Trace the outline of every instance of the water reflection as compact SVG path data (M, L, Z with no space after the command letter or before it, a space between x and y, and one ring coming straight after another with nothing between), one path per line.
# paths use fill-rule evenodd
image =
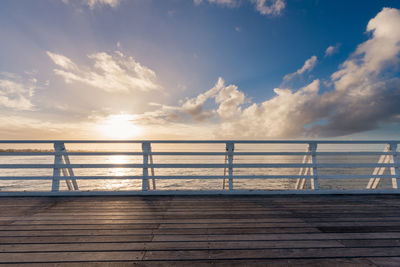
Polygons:
M78 182L80 190L140 190L142 185L141 177L143 170L139 168L120 168L118 164L140 164L144 161L141 155L102 155L98 156L70 156L71 164L108 164L115 165L115 168L74 168L75 176L118 177L123 176L136 176L140 179L79 179ZM157 179L157 189L164 190L179 190L183 189L212 190L222 189L223 168L198 168L157 168L154 175L167 176L173 176L177 175L185 177L200 175L217 176L221 178L211 180L179 179L167 180ZM234 179L234 189L261 189L272 190L293 189L296 181L292 179ZM51 180L1 180L0 185L0 190L7 191L38 190L51 191ZM224 163L224 156L160 156L153 159L156 164L197 163ZM233 173L240 176L265 175L285 175L289 178L294 175L298 175L299 169L295 168L235 168ZM364 179L319 179L319 185L321 189L360 189L365 188L369 178ZM302 163L302 156L268 156L264 157L258 156L238 156L234 158L234 163ZM317 156L318 163L333 163L337 164L348 163L378 163L378 156ZM29 156L23 157L9 156L0 158L0 164L51 164L55 161L53 156ZM318 175L345 175L372 174L375 168L318 168ZM2 176L52 176L54 170L49 169L2 169ZM391 179L382 179L380 188L392 188ZM60 184L60 190L68 190L63 180ZM389 169L383 174L390 174Z
M128 156L120 155L111 155L113 156L109 156L107 160L109 164L127 164L129 163L129 159ZM111 168L110 171L109 175L112 176L125 176L130 174L128 173L130 169L128 168Z

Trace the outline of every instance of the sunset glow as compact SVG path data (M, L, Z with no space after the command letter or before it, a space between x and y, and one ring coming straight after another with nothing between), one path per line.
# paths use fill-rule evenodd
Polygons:
M157 1L135 0L35 0L5 0L0 3L0 111L0 139L270 139L347 138L400 139L400 2L396 0L374 1L361 1L217 0L161 0Z
M100 136L104 138L117 139L128 139L137 137L141 132L140 126L135 125L132 121L132 116L125 114L117 114L115 115L111 115L105 118L103 122L98 122L97 129ZM115 162L118 163L124 163L122 162Z

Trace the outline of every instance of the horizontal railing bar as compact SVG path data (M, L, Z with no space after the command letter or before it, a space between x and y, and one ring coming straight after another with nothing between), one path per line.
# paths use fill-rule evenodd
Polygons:
M51 176L0 176L0 180L51 180L54 178ZM70 179L72 178L68 178L66 176L61 178ZM74 178L75 180L75 177Z
M98 156L105 155L103 156L112 155L134 155L141 156L144 154L141 152L68 152L64 153L48 152L0 152L0 156L53 156L58 155L79 156L95 156L100 155Z
M146 165L140 164L0 164L0 169L13 169L26 168L30 169L43 168L43 169L50 168L147 168L215 168L223 168L231 166L234 168L309 168L358 168L390 167L396 167L396 165L392 163L344 163L342 164L328 163L306 164L298 163L293 164L289 163L263 164L242 163L244 164L231 164L233 165L225 164L150 164Z
M144 154L141 152L69 152L65 153L47 152L21 152L0 152L0 156L51 156L58 155L81 156L99 156L116 155L137 156L141 156ZM208 156L217 155L222 156L226 155L226 152L152 152L148 155L163 156ZM278 156L297 155L301 156L308 155L312 154L309 152L234 152L233 155L236 156L269 155L274 156ZM350 152L316 152L316 155L325 156L348 155L392 155L394 152L375 152L354 151Z
M62 180L67 180L71 179L82 180L114 180L142 179L144 176L60 176L55 179ZM231 177L234 179L298 179L310 179L315 177L311 175L237 175ZM381 178L396 178L396 175L370 175L366 174L364 175L319 175L318 178L323 179L358 179ZM149 176L148 179L157 179L162 180L177 179L181 180L190 179L222 179L227 178L222 175L194 176L191 175L187 176ZM0 176L0 180L51 180L54 178L51 176Z
M400 143L400 140L359 140L355 141L341 140L0 140L0 143L5 144L14 144L18 143L27 144L37 143L46 144L58 142L61 143L140 143L149 142L147 143L178 144L180 143L185 144L191 143L194 144L205 144L224 143L251 144L258 144L262 143L267 144L307 144L311 143L326 144L375 144Z

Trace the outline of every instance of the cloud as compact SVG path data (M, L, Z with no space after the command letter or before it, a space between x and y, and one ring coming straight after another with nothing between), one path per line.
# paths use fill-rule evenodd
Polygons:
M229 6L231 7L235 6L240 2L237 0L204 0L207 1L213 4ZM194 2L197 6L198 5L204 2L203 1L203 0L194 0Z
M34 106L31 101L37 87L37 80L34 78L24 78L16 74L2 72L4 73L0 73L0 108L5 108L15 110L32 110Z
M122 0L63 0L61 1L65 4L80 5L87 6L91 9L99 8L103 6L109 6L113 8L114 8L118 7L121 1Z
M295 72L290 74L285 75L283 79L285 81L287 81L293 78L298 75L302 75L303 73L307 71L311 71L313 69L317 62L317 58L315 55L310 58L306 60L303 66Z
M258 10L260 14L265 15L280 15L281 11L285 8L285 2L282 0L251 0L255 5L257 12Z
M155 111L137 115L134 121L135 124L161 126L166 127L172 123L181 127L184 122L187 125L195 125L199 122L213 124L207 126L212 131L207 134L220 138L248 138L271 137L294 136L304 133L304 125L309 124L321 115L317 112L320 95L318 94L319 86L319 79L295 92L288 89L275 89L276 96L259 104L253 103L245 108L246 100L244 93L238 89L236 85L226 85L223 79L219 78L214 87L203 93L195 97L182 101L182 104L178 106L169 106L158 104L151 104L157 108ZM207 104L215 104L215 107L206 108ZM187 121L187 114L195 123Z
M327 48L325 52L325 57L331 56L332 55L338 52L340 45L341 44L335 44L337 45L332 45Z
M81 67L74 63L72 60L65 56L47 51L47 54L50 58L59 68L54 69L55 74L63 78L66 83L70 83L77 82L98 88L107 92L127 92L140 90L142 91L159 90L160 88L156 81L156 75L154 71L138 62L131 57L125 55L118 51L112 54L110 54L103 52L88 55L88 58L93 61L93 66L89 67L85 66Z
M374 129L378 127L380 123L387 121L395 120L400 113L400 80L392 71L398 68L400 49L400 33L397 26L400 25L400 10L392 8L384 8L376 17L370 20L367 26L367 31L373 34L371 38L358 46L355 52L340 66L339 70L331 75L335 90L332 94L325 94L326 101L340 104L331 115L327 124L315 126L312 131L316 133L330 136L347 134Z
M245 100L245 96L244 93L238 90L237 86L233 85L225 86L225 81L220 77L214 87L202 94L199 94L197 97L188 99L178 108L181 112L188 113L194 120L201 121L211 117L217 113L221 118L226 119L233 117L236 113L240 113L241 109L239 105L243 104ZM215 103L218 104L218 108L215 110L205 110L204 106L207 100L214 99Z
M400 78L397 77L400 51L400 33L397 28L400 23L400 11L396 9L385 8L368 22L367 31L372 35L369 39L358 46L354 53L340 65L339 69L331 75L332 90L320 93L321 84L319 78L297 90L286 88L274 88L275 96L257 103L250 103L246 100L243 92L234 85L226 86L223 79L219 78L213 88L195 97L182 101L180 106L166 106L160 105L156 112L137 117L151 123L149 119L157 113L157 122L166 125L170 122L177 123L185 121L185 113L194 121L186 124L195 125L195 120L210 123L214 126L209 128L215 138L278 138L321 137L343 136L370 130L377 129L381 123L390 122L400 122ZM312 69L317 60L316 55L307 60L303 67L296 71L295 75L301 74Z
M332 87L321 90L322 84L320 78L298 89L283 87L274 89L275 95L268 99L259 99L251 102L236 85L227 83L221 78L208 90L193 97L184 99L175 106L151 103L153 110L132 116L132 123L144 129L145 138L189 138L245 138L249 139L278 138L321 137L343 136L379 128L382 123L400 123L400 80L399 76L400 34L398 27L400 23L400 10L391 8L384 8L367 25L368 40L360 44L329 78ZM67 57L49 52L49 57L56 65L55 73L68 82L77 82L97 87L110 92L116 91L153 90L143 80L152 85L156 85L154 72L133 59L118 52L114 54L99 53L88 56L94 63L90 66L80 66ZM94 127L97 121L91 120L74 124L41 121L22 117L4 116L0 118L0 136L14 138L16 134L21 134L28 131L33 133L29 138L41 138L42 134L48 138L57 138L72 137L77 138L92 137L96 134L87 130ZM28 110L34 108L30 100L36 89L36 80L26 79L14 74L2 73L0 80L0 104L3 108ZM312 69L318 59L313 55L295 74L300 75Z
M265 15L280 15L282 10L285 8L285 1L283 0L249 0L254 6L255 8L260 14ZM212 4L214 4L222 6L232 7L236 7L240 5L242 1L238 0L194 0L195 5L199 5L202 3L206 1Z
M147 112L143 114L137 115L136 120L146 124L153 123L158 125L162 124L166 124L170 122L188 122L193 121L197 123L207 121L217 117L226 120L230 120L240 114L242 110L241 105L245 103L245 94L239 90L237 86L233 85L225 85L225 81L220 77L216 83L211 89L192 98L188 98L180 101L180 105L176 106L171 106L154 103L150 103L150 105L157 108L155 111ZM215 107L209 107L213 105Z
M47 54L55 64L67 70L75 71L78 70L78 67L68 58L62 55L57 54L46 51Z
M298 137L304 133L304 126L314 121L320 116L319 109L320 96L318 92L320 84L319 80L316 80L294 93L289 89L274 89L276 96L259 104L255 103L244 109L238 117L234 120L224 122L221 127L223 129L215 134L220 137L225 136L225 138L234 138L239 133L241 138L267 138Z
M63 122L59 120L53 121L40 119L33 117L29 117L29 114L25 116L15 115L11 115L5 116L0 116L0 136L5 139L72 139L93 139L93 136L97 136L95 121L90 120L78 122Z
M221 87L218 93L215 97L216 102L219 106L217 112L220 118L224 120L228 120L232 118L236 117L236 115L241 113L241 106L245 100L245 96L243 92L239 91L237 86L233 85L225 86L221 77L218 82L222 81Z

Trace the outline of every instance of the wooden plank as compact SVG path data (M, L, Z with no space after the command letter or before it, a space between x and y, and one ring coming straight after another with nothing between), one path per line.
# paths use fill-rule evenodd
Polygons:
M400 257L376 257L374 258L370 257L372 258L367 258L370 262L377 265L378 266L391 266L395 267L396 266L400 266Z
M395 232L399 231L400 222L397 221L393 222L360 222L356 223L348 222L316 223L253 223L249 222L245 223L165 223L161 222L157 223L139 223L128 221L128 223L116 223L112 220L101 222L82 223L81 221L75 221L75 224L66 224L65 221L49 222L36 223L14 224L0 225L0 237L2 231L10 231L47 230L109 230L152 230L156 229L163 230L186 229L189 231L191 229L212 229L216 231L221 230L229 230L234 231L248 228L262 230L262 229L275 228L285 229L290 228L301 228L303 232L310 228L316 228L321 227L320 231L324 231L324 229L329 229L329 232L343 232L344 228L346 232L353 231L353 232L362 230L363 232L370 231L380 232L395 231Z
M107 243L77 243L67 244L63 243L41 244L20 244L0 245L0 252L34 252L77 251L106 251L143 250L149 251L154 250L178 250L209 249L224 249L228 248L233 249L273 248L300 248L333 247L344 247L341 243L331 240L326 241L322 240L316 241L256 241L250 242L246 241L236 242L173 242L129 242Z
M142 216L162 216L171 217L178 216L199 217L203 218L217 216L235 217L244 216L261 216L265 217L272 216L277 217L283 215L287 215L287 217L293 217L291 212L287 211L231 211L233 212L225 211L210 212L192 211L170 212L166 211L150 211L146 212L138 212L130 213L125 212L103 213L82 213L76 212L66 213L48 213L38 212L32 217L68 217L66 216L75 217L92 217L90 216L105 217L109 216L112 217L127 217L131 216L135 217ZM364 213L359 214L365 214L372 215L369 213ZM358 215L356 212L354 215Z
M352 257L356 258L363 257L372 257L383 256L400 257L400 247L392 247L391 249L376 247L378 248L307 248L299 249L295 248L287 249L264 249L242 250L210 250L200 251L196 250L190 251L147 251L143 259L144 260L178 260L189 259L193 260L202 259L253 259L262 258L260 259L269 258L289 258L293 259L298 258L302 259L307 258L335 258Z
M89 261L133 261L143 259L144 261L151 260L207 260L218 259L222 260L231 259L294 259L335 258L354 257L352 258L386 256L399 257L400 248L393 248L389 250L386 248L377 248L373 249L365 248L328 248L312 249L309 248L305 249L265 249L243 250L191 250L173 251L146 251L146 253L139 251L124 251L112 252L108 251L98 252L53 252L31 253L22 252L20 253L0 253L0 262L8 263L41 262L45 263L49 262L53 263L58 262L80 261L84 262Z
M259 219L255 218L253 219L249 218L223 219L202 218L194 219L182 219L178 220L165 218L166 219L145 219L141 218L131 219L120 219L116 218L110 219L104 219L100 218L96 219L83 219L77 220L67 219L57 220L43 219L45 220L15 217L11 217L3 222L9 222L11 221L13 225L44 225L51 224L49 225L60 224L70 225L79 224L101 224L105 225L110 224L159 224L161 223L166 225L175 224L207 224L240 223L246 224L273 223L291 223L295 224L297 223L301 224L304 223L304 220L297 218L271 218Z
M387 247L400 246L400 239L356 239L354 240L338 240L340 243L347 247L375 247L380 246Z
M31 253L0 253L0 262L7 263L42 263L51 262L49 263L76 261L86 262L99 261L114 261L118 260L131 261L139 260L143 258L144 252L140 251L110 252L63 252Z
M348 240L357 240L374 239L383 240L400 239L400 235L397 233L356 233L354 234L351 233L347 234L272 234L230 235L157 235L153 237L152 235L124 235L120 236L116 235L108 236L43 236L34 236L0 237L0 244L10 244L17 243L21 244L26 243L62 243L81 242L85 243L100 242L143 242L147 241L160 242L207 242L230 241L284 241L303 241Z
M0 244L16 244L39 243L49 244L56 243L75 243L79 242L83 243L102 242L139 242L150 241L153 239L152 235L139 235L109 236L65 236L61 235L62 236L33 236L25 237L27 236L7 237L0 237Z
M111 220L110 223L93 224L78 224L79 222L75 224L66 224L62 221L60 222L65 224L20 224L0 225L0 236L2 231L15 231L20 230L24 231L31 230L50 230L54 229L65 230L75 229L80 230L87 229L91 230L122 229L126 229L130 230L137 229L163 229L167 230L178 229L230 229L253 228L251 229L266 228L308 228L313 227L312 225L305 223L250 223L252 222L244 223L191 223L187 224L183 223L176 223L172 224L164 223L113 223ZM398 226L397 221L386 225L393 225ZM369 226L367 224L363 226Z
M321 232L328 233L358 233L385 232L400 232L400 225L395 225L397 226L333 226L325 227L327 226L322 227L318 227L318 228Z
M256 265L271 264L323 264L335 266L358 265L366 266L381 258L382 265L396 263L396 258L400 256L400 201L397 196L367 196L208 196L108 197L0 198L0 241L0 262L29 262L63 264L63 262L80 264L94 262L101 264L120 263L140 263L142 259L150 263L186 265L220 263L229 266L241 266L252 263Z
M115 266L153 266L165 267L174 266L183 266L206 267L215 265L225 267L260 266L313 266L335 267L339 266L343 267L366 266L376 266L373 262L374 259L381 260L386 263L381 266L389 266L390 260L396 258L390 257L380 257L378 258L338 258L316 259L247 259L243 260L239 259L229 260L202 260L192 261L188 260L170 261L149 261L145 262L141 261L116 261L108 262L102 261L84 262L84 265L89 267L96 266L108 266L106 267ZM81 262L71 262L65 263L57 261L56 266L63 267L81 267L83 263ZM42 263L33 263L28 266L36 267L49 266ZM15 266L15 264L6 264L2 266ZM53 264L49 264L50 267L55 265Z
M223 240L228 241L246 240L250 241L255 240L323 240L332 240L355 239L396 239L400 238L400 233L307 233L303 234L295 233L282 233L280 234L237 234L215 235L155 235L153 239L155 241L219 241Z
M42 230L28 230L0 231L0 237L15 236L70 236L88 235L92 236L99 235L146 235L151 234L185 235L183 234L192 235L200 235L213 234L217 235L232 234L254 234L277 233L319 233L320 231L316 228L280 228L276 227L274 228L245 228L225 229L202 229L198 228L180 229L138 229L134 230L126 229L102 229L98 230L84 229L64 229Z
M88 236L111 235L151 235L153 232L153 230L49 230L41 231L34 230L30 231L4 231L0 232L0 237L6 237L11 236L15 237L19 236L23 236L27 237L32 236L80 236L84 235Z

